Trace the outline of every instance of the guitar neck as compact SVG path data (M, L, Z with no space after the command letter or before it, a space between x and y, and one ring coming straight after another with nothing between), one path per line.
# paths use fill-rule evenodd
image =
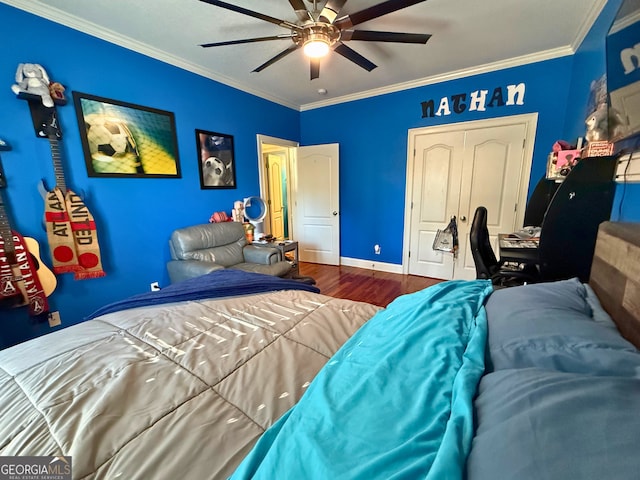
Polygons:
M4 202L3 190L6 186L6 181L1 161L0 164L0 236L2 237L4 245L4 253L10 265L16 264L16 260L15 247L13 239L13 234L10 225Z
M49 135L48 138L50 145L53 164L56 183L56 185L65 195L67 188L63 170L60 149L60 145L58 139L56 135Z

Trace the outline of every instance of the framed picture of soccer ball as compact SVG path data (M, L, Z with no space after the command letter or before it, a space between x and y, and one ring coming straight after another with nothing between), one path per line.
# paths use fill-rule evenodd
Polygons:
M144 177L155 178L160 177L181 178L174 113L77 92L73 92L73 96L88 174L91 177Z
M233 136L224 134L195 129L196 138L201 189L231 189L236 188L236 180L234 158Z

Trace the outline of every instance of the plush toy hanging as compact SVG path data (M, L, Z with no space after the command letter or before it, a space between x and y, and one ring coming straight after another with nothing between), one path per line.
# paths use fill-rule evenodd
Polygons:
M38 64L30 63L20 63L17 69L15 78L17 83L11 86L13 92L17 95L24 93L41 97L42 104L49 108L54 107L54 102L50 92L50 80L44 68Z

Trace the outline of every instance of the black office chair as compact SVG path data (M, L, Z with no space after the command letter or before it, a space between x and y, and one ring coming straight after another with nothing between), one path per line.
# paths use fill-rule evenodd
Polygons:
M476 270L476 279L490 279L494 285L503 287L521 285L527 283L535 283L541 280L536 266L532 265L514 264L506 264L496 258L490 242L489 232L487 226L487 209L483 206L478 206L475 212L470 231L470 244Z

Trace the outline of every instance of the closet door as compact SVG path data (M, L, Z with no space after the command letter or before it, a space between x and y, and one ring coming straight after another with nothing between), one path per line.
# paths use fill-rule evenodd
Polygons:
M453 278L454 264L452 255L433 250L432 246L437 230L447 225L452 215L458 214L464 152L464 131L418 135L415 141L415 152L412 175L413 179L411 206L411 227L409 265L409 274L445 279Z
M453 279L473 279L477 276L469 242L470 227L476 208L484 205L487 209L487 224L495 253L498 257L498 233L509 233L521 227L516 224L516 212L520 187L520 179L523 172L523 158L526 135L526 124L521 123L466 131L460 199L458 230L460 243L459 254L454 271Z
M512 232L521 226L528 184L536 115L526 115L423 129L410 136L410 149L414 150L408 166L408 204L409 212L406 216L409 232L405 236L408 246L405 258L407 273L443 279L475 279L475 268L468 241L470 226L476 208L483 204L488 210L488 225L497 253L497 233ZM454 214L458 220L459 246L458 258L454 259L452 254L433 251L432 246L437 230L445 227Z

